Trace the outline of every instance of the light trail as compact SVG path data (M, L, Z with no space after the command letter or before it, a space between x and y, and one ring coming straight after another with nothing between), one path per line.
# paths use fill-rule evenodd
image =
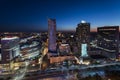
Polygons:
M24 77L27 70L27 68L29 64L28 60L27 62L26 60L24 65L26 66L22 69L19 69L15 74L12 80L22 80Z

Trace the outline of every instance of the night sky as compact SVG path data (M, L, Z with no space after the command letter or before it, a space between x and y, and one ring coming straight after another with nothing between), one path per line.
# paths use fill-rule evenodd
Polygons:
M93 29L97 27L109 25L120 25L120 0L0 0L0 31L36 31L47 30L48 25L47 24L47 19L50 18L55 18L57 23L57 29L60 30L75 30L77 26L78 22L79 24L81 20L84 20L91 23L91 28Z

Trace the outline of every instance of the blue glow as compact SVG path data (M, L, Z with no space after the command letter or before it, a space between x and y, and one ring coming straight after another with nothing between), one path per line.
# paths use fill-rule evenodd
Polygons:
M82 48L81 51L82 54L80 55L83 57L87 57L88 56L87 51L87 44L82 44L81 47Z

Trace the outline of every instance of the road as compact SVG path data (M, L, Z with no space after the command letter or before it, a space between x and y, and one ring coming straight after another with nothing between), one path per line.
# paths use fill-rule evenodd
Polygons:
M31 77L33 80L33 78L41 80L64 80L64 79L67 80L71 80L68 78L72 78L70 79L74 80L75 77L75 80L76 80L76 75L74 74L71 75L69 72L69 70L79 69L77 70L80 71L85 70L85 71L89 68L94 69L96 67L100 68L103 67L113 65L120 65L120 63L118 62L115 63L107 63L103 65L104 64L95 65L83 66L77 65L79 66L71 66L68 68L61 66L63 67L59 68L61 70L58 70L65 73L52 72L50 73L47 72L43 74L40 73L39 75L39 73L35 75L31 76L28 77ZM26 78L28 79L26 80L32 80L30 79ZM73 71L73 73L74 73L74 72ZM86 71L86 73L87 73L87 72ZM61 76L60 77L60 75L61 75ZM42 78L43 79L41 79L41 78Z
M120 62L116 62L112 63L108 63L104 64L99 64L91 65L93 64L89 65L85 65L73 66L69 67L69 69L72 69L70 70L75 69L79 69L80 70L85 69L98 67L102 67L114 65L120 65Z
M13 79L11 80L19 80L23 79L26 73L28 65L29 65L29 62L27 60L25 63L25 67L21 69L18 70L14 75Z

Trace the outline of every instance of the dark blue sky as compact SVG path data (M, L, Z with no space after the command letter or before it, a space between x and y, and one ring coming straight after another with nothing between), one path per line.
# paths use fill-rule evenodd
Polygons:
M82 20L84 20L91 23L91 28L95 28L100 26L111 25L120 25L120 0L0 0L0 31L34 31L47 30L47 18L56 18L57 24L57 29L60 30L75 30L78 23Z

